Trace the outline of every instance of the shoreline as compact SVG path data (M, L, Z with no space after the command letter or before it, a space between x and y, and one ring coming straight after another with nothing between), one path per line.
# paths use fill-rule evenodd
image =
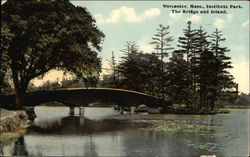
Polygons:
M250 109L250 106L225 106L223 107L221 108L223 109Z
M1 117L0 122L0 146L8 145L8 144L17 139L23 136L27 131L27 129L29 126L30 121L28 120L28 116L25 111L15 111L5 110L6 111L4 112L9 112L7 116L5 116ZM4 109L0 108L0 110L4 110Z

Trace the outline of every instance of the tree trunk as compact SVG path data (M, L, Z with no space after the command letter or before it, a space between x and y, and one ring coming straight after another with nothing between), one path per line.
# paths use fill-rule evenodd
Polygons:
M21 80L23 79L18 77L18 72L12 69L13 82L14 86L15 96L16 106L20 108L22 108L22 107L24 103L24 98L25 92L27 88L29 81L23 81Z
M16 71L12 69L12 71L13 81L15 94L16 106L21 107L23 106L23 97L20 87L20 85L18 77L18 72L16 72Z
M0 92L1 94L3 87L4 89L4 81L5 73L1 73L0 71Z
M215 102L212 98L211 103L211 111L213 111L214 110Z
M25 93L21 90L23 89L18 88L20 89L15 90L15 94L16 106L21 108L23 106L24 100L24 95Z
M215 106L215 102L217 97L217 89L215 89L211 98L211 111L213 111Z

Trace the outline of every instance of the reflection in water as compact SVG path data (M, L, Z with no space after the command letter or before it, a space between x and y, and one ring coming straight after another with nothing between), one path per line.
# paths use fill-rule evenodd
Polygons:
M89 139L86 141L83 149L85 150L84 155L85 156L98 156L97 152L96 151L96 147L95 143L92 138L92 135L89 135Z
M64 117L60 120L55 119L53 120L47 121L43 121L43 122L36 125L31 126L30 128L30 132L38 132L42 134L48 134L71 135L82 134L80 135L89 134L93 134L109 132L115 132L128 129L132 127L135 128L140 126L140 124L136 126L132 122L125 120L108 119L98 120L87 119L87 118L80 116L81 117L73 116L67 116L69 117Z
M14 146L14 150L12 155L15 156L28 156L28 154L24 140L24 137L20 137L15 143Z
M3 155L3 148L4 147L0 146L0 155Z
M247 128L248 124L247 117L247 111L243 110L236 112L232 111L229 115L201 116L197 118L197 116L182 116L164 115L164 118L157 114L157 119L164 119L167 121L149 120L144 120L154 117L153 115L146 115L140 116L141 120L131 120L135 116L128 114L121 115L109 108L86 108L85 117L75 116L68 116L68 108L40 108L35 111L39 114L34 124L29 130L28 134L14 143L9 147L11 151L10 155L48 156L188 156L213 155L225 157L230 156L244 156L248 153L247 142L248 135ZM190 132L193 128L191 123L198 124L193 126L207 125L207 129L214 125L216 130L205 133L200 130L194 132ZM161 124L167 124L167 128L162 125L149 125L150 121ZM186 124L187 127L182 130L176 124ZM2 154L7 155L6 151L7 147L5 147ZM173 128L178 128L177 131L170 130ZM152 126L158 127L151 129ZM174 125L171 129L170 125ZM198 128L203 130L203 127Z

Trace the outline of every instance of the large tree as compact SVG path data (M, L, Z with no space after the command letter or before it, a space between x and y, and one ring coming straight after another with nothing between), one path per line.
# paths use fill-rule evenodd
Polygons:
M165 99L165 90L164 83L165 85L165 80L164 76L167 76L163 73L165 73L164 68L165 70L164 64L165 66L164 59L164 58L169 56L169 50L173 50L174 48L169 44L173 41L173 37L169 35L169 26L164 26L160 24L159 26L160 27L156 29L157 31L157 32L152 38L153 41L149 43L155 45L156 53L156 54L160 56L161 62L161 83L160 87L162 94L162 98Z
M194 43L195 47L193 51L191 51L191 60L190 58L191 64L192 84L193 89L193 93L199 92L199 100L197 100L197 96L194 100L193 103L193 107L204 107L206 104L206 98L209 90L208 88L213 78L214 77L209 77L215 74L211 70L212 67L213 69L214 58L209 49L210 42L208 40L208 36L206 31L200 26L200 27L197 31L196 35L196 39L197 39Z
M8 67L11 68L16 97L16 105L22 106L24 101L24 95L30 80L49 71L49 70L57 68L74 73L78 76L89 77L98 76L101 69L101 61L96 52L101 50L100 44L104 36L104 35L97 27L93 18L86 8L73 6L68 0L18 0L9 0L1 6L1 23L6 26L5 30L13 36L7 47L9 48L6 50L9 60Z
M187 28L184 29L183 32L184 33L182 37L179 37L178 41L179 43L177 46L180 48L176 53L186 54L185 55L187 65L187 69L186 69L188 74L186 80L187 78L186 84L184 84L183 88L184 88L189 91L185 93L186 95L186 103L187 107L191 107L196 95L195 83L196 77L195 79L194 73L191 72L195 70L195 63L196 65L194 58L196 58L196 54L197 44L196 45L197 39L197 30L194 29L193 30L191 21L188 21L187 24ZM190 59L193 58L192 60Z
M170 100L175 104L185 104L186 102L186 97L190 91L189 90L186 85L187 85L188 77L191 74L188 72L188 68L186 60L184 60L184 55L181 53L177 51L172 52L172 56L167 64L167 73L168 77L166 84L168 88L167 89L167 94Z
M217 29L212 33L211 37L210 35L211 41L211 51L215 57L215 66L214 70L215 76L215 80L214 84L215 88L214 90L215 100L217 100L220 96L225 94L226 93L225 91L229 89L237 87L236 86L236 85L233 81L234 77L228 72L228 68L229 69L233 68L231 64L233 62L229 61L232 59L230 57L225 54L230 51L227 47L223 47L221 43L227 39L225 37L224 39L222 32ZM213 102L211 105L212 110L213 109L215 104Z
M139 67L141 59L140 60L141 56L140 54L137 50L133 50L129 52L130 53L125 52L125 56L122 57L122 60L118 66L118 70L121 75L121 80L119 86L121 88L133 90L138 91L143 91L144 84L144 80L142 80L141 73L141 71Z
M132 46L134 47L129 46L131 51L129 53L125 52L126 56L122 57L123 59L119 65L118 66L119 72L121 76L121 78L119 82L119 87L122 88L138 91L143 92L154 95L159 93L159 84L160 82L159 77L160 77L159 73L161 65L161 61L158 58L156 54L143 53L143 52L138 49L134 49L139 47L136 44Z
M111 74L112 76L112 80L110 85L112 86L110 87L117 87L119 79L118 81L118 73L117 64L117 60L115 58L113 50L112 53L111 60L107 60L109 64L110 68L106 70L110 70L111 72L110 76Z
M132 41L128 41L124 44L124 48L120 51L123 52L126 57L129 53L135 53L140 51L140 49L139 45L135 44L137 43L133 41L131 42Z
M9 58L7 54L8 54L7 51L9 47L9 45L13 36L13 34L11 34L9 29L5 26L7 25L1 25L1 41L0 45L1 43L0 52L1 50L0 57L0 92L1 94L4 84L4 79L7 72L9 68Z

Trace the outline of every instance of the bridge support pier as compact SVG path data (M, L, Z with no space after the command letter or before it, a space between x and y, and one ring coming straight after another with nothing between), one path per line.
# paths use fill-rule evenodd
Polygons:
M69 113L72 117L75 113L75 111L73 106L71 106L69 107L70 111L69 109Z
M83 115L84 117L85 109L84 107L83 107L79 107L79 115Z
M130 107L130 113L133 114L134 114L135 108L136 107Z
M124 107L120 106L120 114L124 114Z

